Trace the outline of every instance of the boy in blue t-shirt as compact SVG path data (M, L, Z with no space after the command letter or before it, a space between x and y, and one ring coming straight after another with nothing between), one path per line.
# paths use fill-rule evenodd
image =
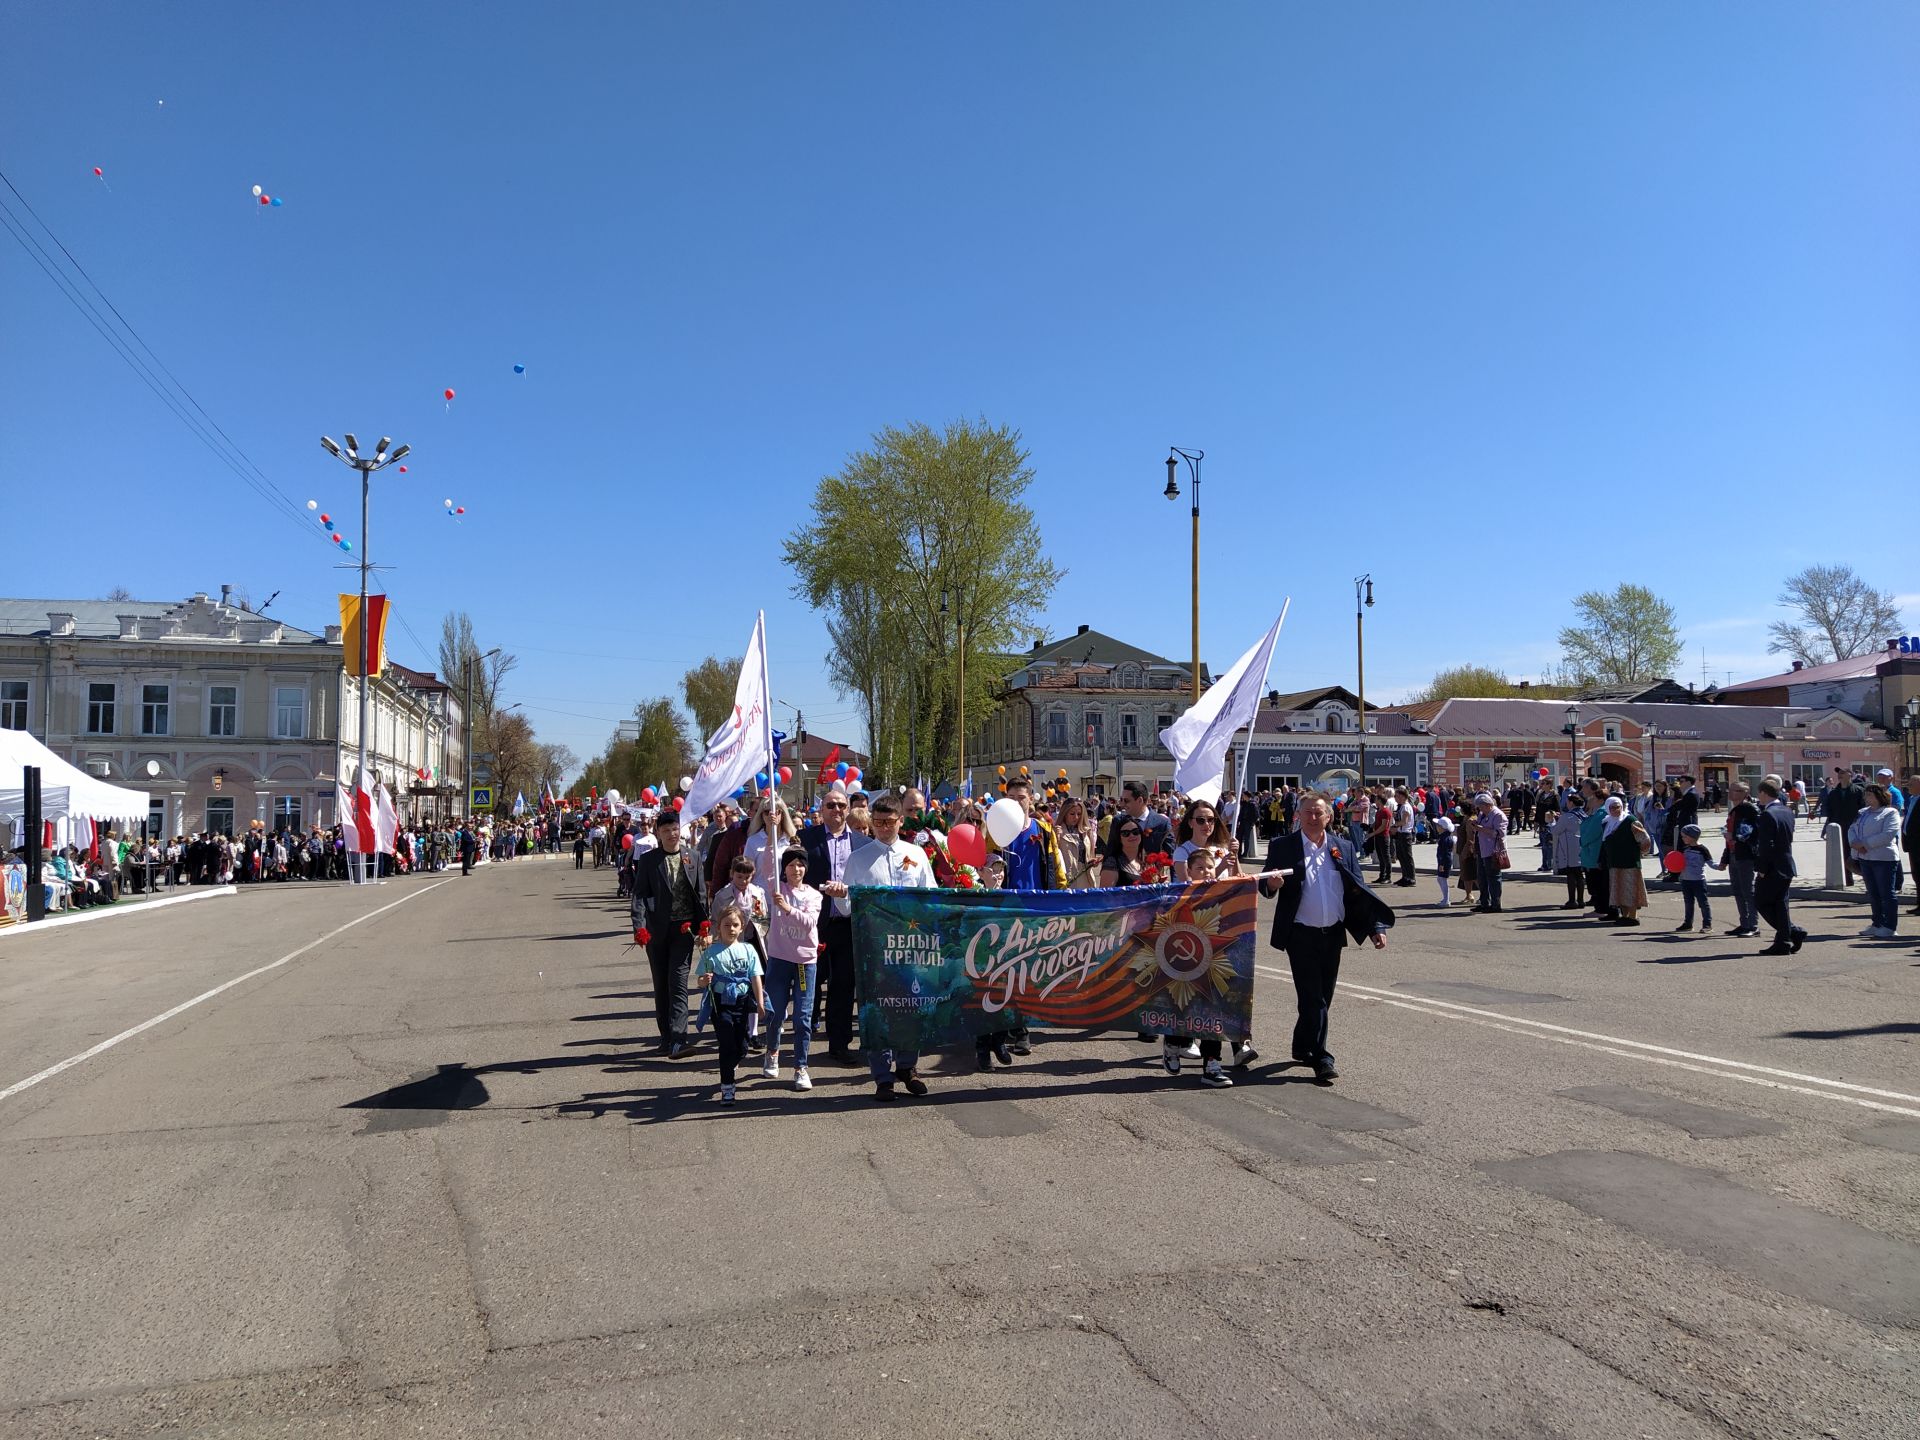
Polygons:
M734 1103L736 1068L744 1050L749 1018L765 1009L761 963L755 948L743 942L744 913L732 904L721 911L715 922L718 940L701 954L690 982L690 989L709 988L712 1002L711 1012L718 1044L722 1085L720 1097L721 1103Z

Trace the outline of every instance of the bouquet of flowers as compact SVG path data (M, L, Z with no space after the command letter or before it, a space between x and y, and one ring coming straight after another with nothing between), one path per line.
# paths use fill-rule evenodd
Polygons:
M1168 883L1171 878L1171 855L1162 851L1146 855L1139 883L1144 884L1159 884Z
M945 867L945 874L936 864L936 875L943 888L969 890L982 888L979 872L974 866L954 863L949 860Z

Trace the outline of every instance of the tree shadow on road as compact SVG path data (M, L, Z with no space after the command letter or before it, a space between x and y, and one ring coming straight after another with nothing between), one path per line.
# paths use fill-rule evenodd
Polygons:
M1920 1035L1920 1023L1910 1022L1888 1022L1877 1025L1835 1029L1805 1029L1782 1032L1775 1038L1791 1038L1817 1040L1832 1040L1879 1035Z

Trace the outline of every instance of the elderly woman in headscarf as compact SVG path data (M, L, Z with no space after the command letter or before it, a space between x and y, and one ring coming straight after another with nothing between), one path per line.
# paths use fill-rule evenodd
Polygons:
M1627 813L1624 799L1616 795L1607 799L1600 860L1608 875L1610 904L1616 913L1615 924L1623 926L1639 926L1637 911L1646 906L1648 899L1641 868L1642 859L1652 848L1647 830Z

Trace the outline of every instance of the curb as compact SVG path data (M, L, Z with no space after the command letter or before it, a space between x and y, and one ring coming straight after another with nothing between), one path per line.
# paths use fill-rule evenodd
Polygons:
M140 901L130 905L116 904L111 908L93 909L80 913L61 914L33 923L23 922L0 929L0 941L17 934L38 933L51 929L139 913L169 906L237 894L237 887L231 885L205 888L183 895L172 895L157 899Z

